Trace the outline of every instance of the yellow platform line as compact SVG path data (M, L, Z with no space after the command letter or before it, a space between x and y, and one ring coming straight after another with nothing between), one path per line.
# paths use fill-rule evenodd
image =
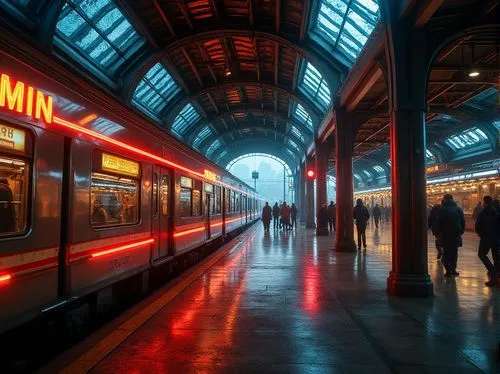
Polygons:
M101 340L89 350L83 354L68 366L59 372L66 374L73 374L86 373L100 361L111 352L148 320L171 301L201 275L218 262L222 258L228 254L238 246L243 243L240 241L217 252L192 273L179 283L170 289L162 296L150 304L137 314L122 324L113 332Z

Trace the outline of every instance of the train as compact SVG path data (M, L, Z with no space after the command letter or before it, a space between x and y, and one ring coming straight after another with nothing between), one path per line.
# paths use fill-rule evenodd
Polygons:
M176 265L206 246L224 242L224 238L242 231L260 218L261 200L253 189L149 121L113 99L103 102L101 96L88 96L88 90L80 89L83 80L66 78L57 70L43 69L10 53L0 51L0 303L0 334L92 295L98 300L104 300L112 288L130 278L139 279L145 286L153 273L171 272Z

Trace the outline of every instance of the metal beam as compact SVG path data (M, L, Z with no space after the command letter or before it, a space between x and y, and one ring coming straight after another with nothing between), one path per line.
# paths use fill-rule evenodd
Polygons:
M166 14L161 7L158 2L158 0L152 0L153 2L153 4L159 14L162 21L168 29L172 36L176 36L176 33L174 28L173 27Z
M204 84L202 79L200 75L198 70L193 62L191 57L184 47L180 49L181 50L183 54L194 73L199 83L200 87L204 87Z
M191 29L195 28L194 27L193 20L190 13L188 8L186 6L185 2L182 0L178 0L176 1L184 17L186 22Z
M346 108L347 112L353 111L356 107L371 89L380 78L383 77L383 72L381 68L375 63L363 80L353 91L349 96L347 100L347 104Z
M428 0L419 10L413 27L419 28L424 27L438 9L444 2L444 0Z

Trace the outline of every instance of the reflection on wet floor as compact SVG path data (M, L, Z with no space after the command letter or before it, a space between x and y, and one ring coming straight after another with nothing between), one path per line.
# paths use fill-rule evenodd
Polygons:
M464 235L464 247L459 254L460 278L445 280L442 267L435 257L433 237L429 237L429 271L434 282L435 297L430 299L409 299L389 298L384 290L391 262L390 224L383 222L377 230L370 226L367 233L368 249L366 253L336 253L333 249L333 237L315 237L313 230L300 229L296 232L264 232L260 226L241 235L242 242L228 255L200 277L93 369L95 373L106 372L141 373L158 372L187 373L263 373L267 372L332 373L468 373L495 372L495 351L499 335L500 289L485 288L486 272L476 255L477 239L471 232Z

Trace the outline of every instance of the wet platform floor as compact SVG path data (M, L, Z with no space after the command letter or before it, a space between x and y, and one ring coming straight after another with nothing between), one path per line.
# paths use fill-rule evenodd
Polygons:
M446 280L440 263L436 262L432 236L429 247L429 270L435 286L435 297L430 299L404 299L388 297L385 288L391 260L390 224L383 223L379 229L368 227L368 249L366 253L335 253L332 237L316 237L313 231L300 228L296 233L264 232L259 224L239 237L240 241L229 253L199 277L94 367L92 373L395 373L496 373L495 353L500 334L500 288L492 289L485 287L486 273L476 254L478 240L472 232L464 235L464 248L460 250L458 270L461 275L458 279Z

